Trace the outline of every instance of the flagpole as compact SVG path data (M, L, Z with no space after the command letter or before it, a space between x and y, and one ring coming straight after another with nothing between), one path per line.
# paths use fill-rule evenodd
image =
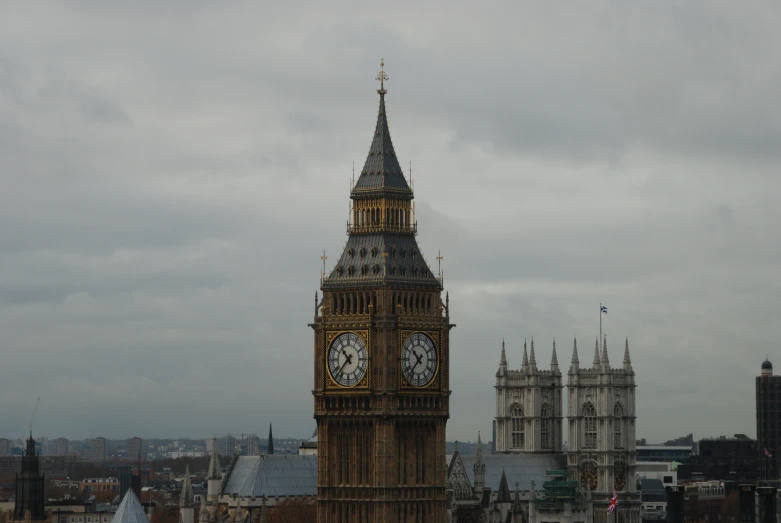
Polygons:
M603 343L602 342L602 304L600 301L600 311L599 313L600 327L599 344Z

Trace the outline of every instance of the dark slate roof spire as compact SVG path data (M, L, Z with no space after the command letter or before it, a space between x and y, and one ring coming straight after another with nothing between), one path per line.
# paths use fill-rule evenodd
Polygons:
M269 429L269 430L267 452L268 455L273 455L274 453L273 439L272 426L270 422Z
M377 91L380 96L379 108L377 122L373 139L365 164L350 196L354 198L381 196L393 196L399 198L412 199L413 194L403 174L392 143L387 120L385 101L386 90L383 84L389 79L384 70L384 60L381 60L381 70L377 77L381 85Z

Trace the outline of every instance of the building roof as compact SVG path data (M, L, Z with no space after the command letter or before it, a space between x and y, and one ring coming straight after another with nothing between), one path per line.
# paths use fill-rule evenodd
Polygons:
M323 280L322 290L330 289L390 286L401 288L420 288L434 292L442 290L442 284L439 278L430 271L416 242L417 225L411 217L409 223L392 225L383 218L368 225L348 225L349 238L342 254L328 277ZM377 78L381 82L379 110L375 130L366 162L350 194L352 200L376 199L404 200L408 202L415 197L403 174L392 143L387 120L384 83L387 78L384 72L384 62L380 62L383 68ZM381 212L379 205L374 211Z
M764 370L772 370L772 364L767 358L762 364L761 368Z
M149 523L149 521L140 502L132 489L129 488L113 517L111 523Z
M412 192L406 181L399 163L392 143L387 120L384 92L380 92L379 108L376 126L373 138L365 164L356 183L351 196L356 199L365 196L382 196L391 195L408 199L412 199Z
M340 257L329 276L323 283L323 289L346 287L375 287L383 285L393 285L399 287L423 287L434 292L443 289L440 280L430 271L413 235L382 233L351 233ZM361 270L365 265L365 271Z
M547 472L555 470L567 470L566 454L487 454L482 457L485 467L485 487L490 488L495 492L499 491L503 471L506 475L509 490L513 490L517 481L519 490L531 490L531 482L534 481L537 489L541 490L543 482L549 479ZM476 455L460 455L466 470L473 470ZM452 455L447 455L448 464L452 458Z
M236 461L227 479L222 494L249 497L258 497L262 496L271 497L314 496L317 492L317 456L287 455L249 456L239 456Z

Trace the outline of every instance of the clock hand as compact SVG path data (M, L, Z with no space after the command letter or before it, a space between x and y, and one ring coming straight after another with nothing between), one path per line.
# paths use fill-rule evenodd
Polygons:
M415 367L420 364L422 363L423 354L418 355L417 353L413 351L413 353L415 356L417 360Z

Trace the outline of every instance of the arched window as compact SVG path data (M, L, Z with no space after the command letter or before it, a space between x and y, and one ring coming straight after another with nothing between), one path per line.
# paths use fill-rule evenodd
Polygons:
M347 270L349 276L353 276L355 271L355 270L354 266L350 265Z
M525 438L523 422L523 412L520 406L516 404L512 407L511 414L511 432L512 448L517 449L521 449L525 448Z
M584 448L597 448L597 421L595 408L589 403L584 409Z
M622 410L620 405L616 404L614 408L613 416L614 416L613 422L614 440L614 448L618 449L623 448L622 427Z
M362 265L361 268L361 274L362 276L366 276L367 274L367 267L366 265Z
M550 430L550 423L549 410L547 405L543 405L541 411L541 443L543 449L551 449Z

